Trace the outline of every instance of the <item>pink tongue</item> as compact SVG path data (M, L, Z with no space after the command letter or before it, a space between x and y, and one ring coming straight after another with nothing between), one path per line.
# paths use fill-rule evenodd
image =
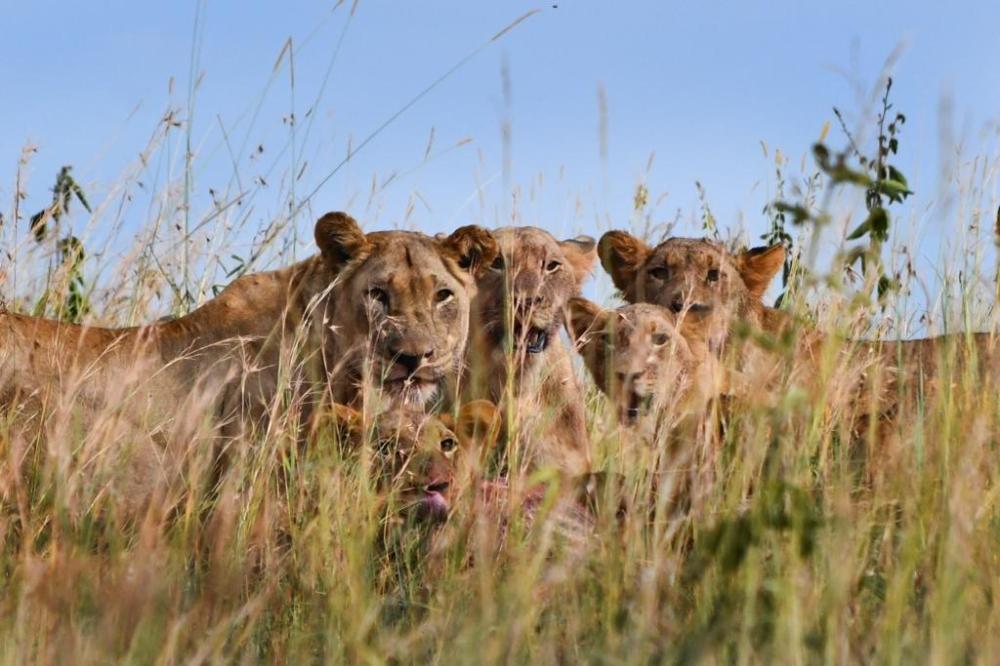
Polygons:
M445 513L448 511L448 504L444 497L438 491L427 491L422 500L423 503L427 508L436 513L438 512Z

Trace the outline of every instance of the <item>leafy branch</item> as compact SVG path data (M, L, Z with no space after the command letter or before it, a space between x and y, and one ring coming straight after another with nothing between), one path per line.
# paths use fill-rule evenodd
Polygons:
M58 173L55 184L52 189L52 204L30 217L30 228L37 242L41 243L46 237L50 221L55 223L56 229L63 216L69 212L70 205L74 197L76 198L88 213L93 213L82 189L70 173L72 166L63 166Z
M76 324L90 311L85 289L83 270L86 253L82 242L75 236L71 234L57 240L56 247L60 266L66 270L65 294L55 302L55 317ZM58 234L62 217L69 214L72 202L75 198L88 213L93 213L83 190L71 175L72 166L63 166L58 173L52 191L52 201L50 205L30 217L30 229L37 243L42 244L51 233ZM43 316L48 309L53 293L50 275L44 293L35 305L33 315Z
M866 285L876 285L879 301L888 293L899 288L899 281L885 274L881 259L882 245L888 238L891 223L890 206L901 203L912 194L905 176L891 161L898 154L900 133L907 118L901 113L892 114L893 106L889 101L892 84L891 76L887 80L877 121L878 133L874 157L864 155L848 128L841 113L835 106L833 110L847 139L847 147L839 151L833 151L822 141L813 146L813 157L820 171L826 177L828 193L842 187L859 187L864 189L867 215L864 220L846 236L848 241L868 239L868 246L851 249L844 257L844 268L849 269L858 262ZM828 219L825 213L814 211L806 202L792 203L778 199L769 207L778 214L782 225L787 215L793 225L813 224L818 227L826 223Z

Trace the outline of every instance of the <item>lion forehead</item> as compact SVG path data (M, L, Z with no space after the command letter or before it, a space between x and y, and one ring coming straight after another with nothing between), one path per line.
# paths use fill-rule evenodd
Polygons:
M673 316L670 312L661 306L647 303L637 303L625 305L618 309L619 313L631 322L635 323L642 322L657 322L662 321L672 327L674 324Z
M557 240L548 231L535 227L503 227L493 232L503 253L510 255L519 252L525 253L546 251L556 253L562 253Z
M726 248L720 243L706 239L696 238L680 238L676 237L665 240L654 249L653 256L659 257L672 264L693 264L697 265L708 264L717 264L721 262L732 263L732 257Z
M442 452L442 442L448 438L458 442L458 437L436 416L414 416L401 419L389 419L395 427L390 429L385 425L379 424L379 441L384 442L388 441L393 451L393 466L407 468L409 482L419 485L441 475L449 476L455 472L455 460Z
M373 247L364 260L351 274L349 280L361 283L376 281L405 285L431 284L443 281L454 286L468 286L469 280L453 260L445 255L438 241L419 233L404 231L373 232L367 236Z
M627 324L627 330L633 333L638 332L652 332L659 329L664 329L672 334L676 329L675 320L671 313L664 308L653 304L639 303L631 304L619 308L618 312L620 316Z
M618 309L618 334L620 354L647 353L650 346L648 338L657 333L667 334L674 343L660 348L658 355L665 357L677 352L686 353L688 349L687 342L677 327L675 318L669 311L658 305L640 303L626 305Z

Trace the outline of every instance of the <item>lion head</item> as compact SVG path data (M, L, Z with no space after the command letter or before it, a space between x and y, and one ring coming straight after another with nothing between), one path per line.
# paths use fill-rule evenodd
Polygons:
M395 402L423 408L436 399L461 368L468 336L470 305L477 281L497 254L497 244L490 232L475 226L462 227L446 237L434 238L418 232L400 231L362 232L355 220L344 213L328 213L316 223L315 236L325 264L336 277L326 310L326 323L333 331L329 361L366 386L376 386Z
M506 338L524 360L545 351L562 325L565 306L569 298L579 293L581 286L596 260L595 241L587 235L559 242L545 230L532 227L509 227L495 231L500 251L479 279L479 291L473 305L483 332L498 348Z
M785 263L785 249L780 245L752 249L736 254L731 253L720 243L705 239L669 238L651 249L645 242L623 231L610 231L603 235L598 246L602 265L629 303L650 303L665 307L689 320L714 347L725 341L733 323L740 318L758 325L763 308L762 297L772 279Z
M648 304L632 304L613 310L605 310L584 298L574 298L569 301L570 324L585 364L597 385L614 403L621 423L632 425L643 416L669 408L676 414L705 404L718 393L718 363L704 342L694 336L689 341L677 326L675 315L665 308Z
M470 483L484 456L495 443L499 433L498 411L491 401L475 400L464 404L455 416L450 414L430 415L413 408L399 407L379 414L371 427L365 427L361 413L343 405L335 405L335 418L347 441L355 448L371 447L369 459L374 463L373 477L382 493L395 492L398 503L404 513L424 520L439 521L446 518L458 494Z

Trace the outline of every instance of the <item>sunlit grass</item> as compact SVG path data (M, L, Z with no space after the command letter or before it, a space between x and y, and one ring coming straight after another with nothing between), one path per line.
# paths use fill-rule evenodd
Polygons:
M302 449L290 379L283 375L271 427L229 443L221 483L214 463L213 430L198 418L184 424L188 445L169 452L177 477L138 511L120 489L136 450L120 450L113 411L85 432L73 421L72 403L57 411L43 438L26 440L12 425L17 414L0 414L0 655L5 663L274 661L278 662L607 663L991 662L1000 651L998 457L1000 406L995 381L941 354L940 390L913 398L889 428L854 431L868 404L845 403L836 389L845 379L844 345L831 337L807 382L799 375L769 391L737 395L710 411L709 420L646 440L618 427L608 401L590 386L586 402L595 470L613 473L597 495L598 514L582 516L555 488L534 497L531 516L517 508L535 480L556 482L554 473L511 479L507 504L487 505L473 487L465 490L447 524L432 529L398 518L393 501L377 491L368 456L345 453L334 431L322 431ZM123 222L95 201L95 227L81 236L88 252L88 323L127 325L184 312L237 274L289 261L289 219L280 216L256 229L235 195L195 220L186 208L185 174L172 173L154 188L149 216L131 247L110 241ZM908 328L912 302L898 295L883 308L852 298L851 288L821 275L786 306L825 331L893 336ZM38 243L4 228L10 253L2 287L10 309L32 312L44 294L67 294L74 275L56 260L56 246ZM916 328L953 331L987 326L992 304L981 288L993 275L981 254L945 272L927 303L942 303L940 319ZM985 187L978 182L958 188L966 199L952 227L965 235ZM151 162L162 144L185 141L167 117L143 159ZM651 234L648 194L637 198L636 217ZM890 269L908 258L898 245L884 257ZM792 348L772 340L774 358L787 360ZM134 174L114 189L116 197L136 186ZM60 313L50 298L43 309L50 315Z
M462 662L596 660L637 662L711 659L743 661L989 661L998 619L993 600L1000 570L994 550L1000 533L996 503L998 400L977 373L957 368L947 384L894 425L892 439L872 430L855 442L849 436L853 414L795 385L769 399L729 402L724 429L674 433L674 443L638 441L616 427L603 397L591 392L587 402L597 467L622 475L599 499L599 506L629 506L622 520L604 510L596 519L567 527L565 511L543 501L532 521L513 510L486 510L467 492L448 524L433 531L395 521L359 460L344 456L328 432L302 452L295 445L294 423L281 420L264 435L234 443L224 485L213 491L211 461L197 445L181 453L182 481L136 517L109 488L120 458L89 449L102 442L66 427L35 443L3 435L2 516L4 582L0 632L4 659L177 661L243 658L348 662L385 660ZM688 484L687 510L679 511L668 497L682 481ZM828 362L824 386L836 384L841 367Z

